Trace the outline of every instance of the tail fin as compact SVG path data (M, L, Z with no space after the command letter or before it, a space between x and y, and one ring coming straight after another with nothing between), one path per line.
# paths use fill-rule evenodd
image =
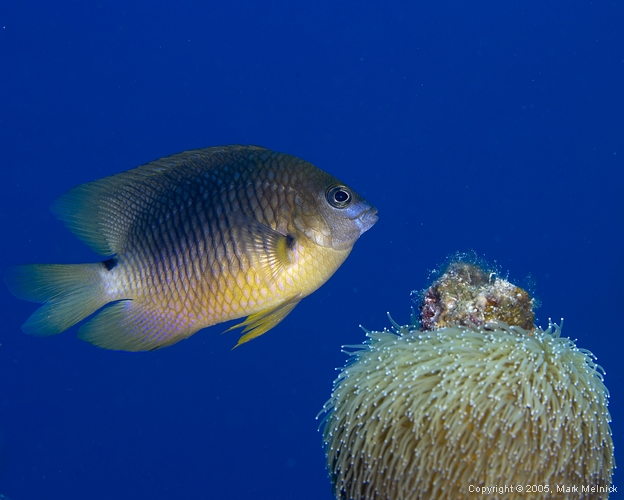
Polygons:
M22 327L26 333L43 336L57 334L69 328L90 315L109 302L101 275L102 263L96 264L60 265L35 265L15 266L7 269L4 280L12 293L21 299L45 304L32 314Z

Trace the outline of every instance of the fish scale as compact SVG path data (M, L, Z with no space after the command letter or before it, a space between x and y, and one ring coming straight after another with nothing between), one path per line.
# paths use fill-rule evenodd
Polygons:
M14 266L6 272L5 281L18 297L45 304L32 315L22 328L30 334L48 335L60 332L98 312L80 328L79 336L101 347L124 350L149 350L173 344L203 328L229 320L248 317L232 328L244 329L237 346L277 326L301 299L325 283L347 258L356 240L377 221L376 209L345 184L302 159L254 146L223 146L179 153L113 176L78 186L59 198L51 208L58 218L97 252L109 257L99 264Z

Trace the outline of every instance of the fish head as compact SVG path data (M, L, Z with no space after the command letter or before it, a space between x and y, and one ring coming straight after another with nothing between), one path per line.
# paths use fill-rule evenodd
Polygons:
M350 249L361 235L373 226L377 220L377 209L352 189L331 175L322 172L310 185L302 205L301 215L294 220L295 224L298 230L319 245L341 251Z

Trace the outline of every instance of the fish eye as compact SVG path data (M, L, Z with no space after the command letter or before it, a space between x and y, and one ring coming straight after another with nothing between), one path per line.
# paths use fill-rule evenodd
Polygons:
M349 188L345 186L341 185L336 185L327 189L326 194L327 201L335 208L344 208L351 204L352 198L352 194Z

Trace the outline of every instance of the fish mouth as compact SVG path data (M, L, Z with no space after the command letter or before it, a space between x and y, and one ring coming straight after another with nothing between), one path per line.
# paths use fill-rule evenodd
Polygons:
M357 223L361 230L361 234L369 229L376 223L378 219L377 215L378 211L375 207L372 207L362 212L355 218L355 222Z

